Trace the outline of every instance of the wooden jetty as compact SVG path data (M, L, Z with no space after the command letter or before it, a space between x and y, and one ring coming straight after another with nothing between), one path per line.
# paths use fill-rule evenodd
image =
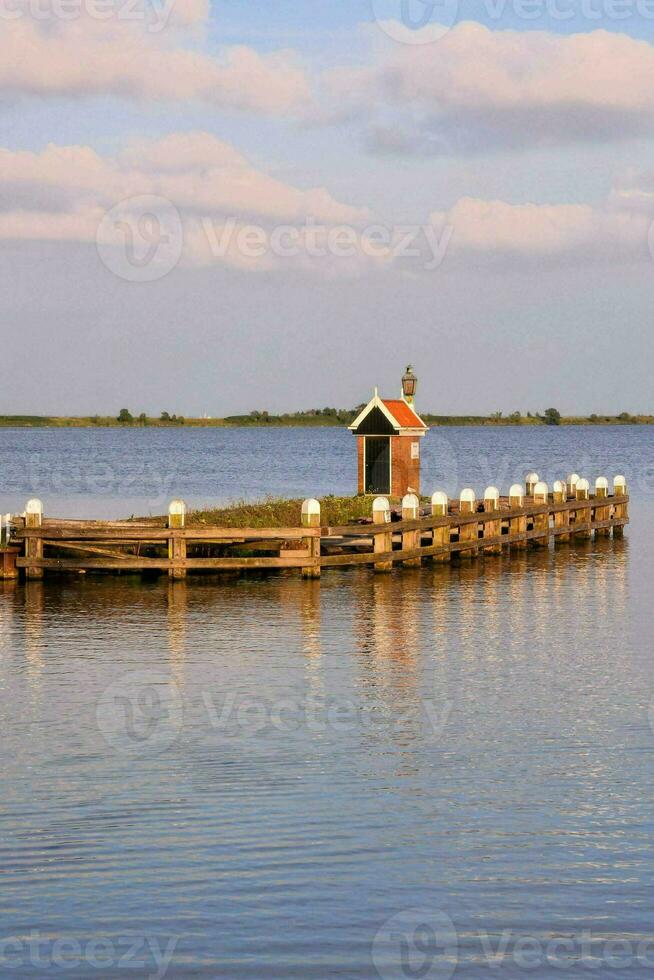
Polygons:
M387 497L372 500L370 521L336 527L322 527L320 503L312 499L303 502L301 526L281 528L237 528L186 525L186 508L182 500L172 501L167 518L132 521L80 521L45 518L40 500L29 500L24 515L3 518L0 542L0 578L24 577L37 580L47 573L126 572L167 573L172 580L185 578L188 572L210 572L297 569L307 578L318 578L323 568L368 565L378 572L390 571L395 565L418 566L425 561L447 562L455 557L464 560L589 539L593 536L621 536L629 519L627 485L623 476L615 477L611 495L607 478L599 477L591 495L589 482L574 474L550 488L533 473L527 477L525 486L514 485L506 497L490 486L479 502L471 489L462 490L458 501L451 502L443 492L435 492L425 513L416 494L405 495L400 512L394 512Z

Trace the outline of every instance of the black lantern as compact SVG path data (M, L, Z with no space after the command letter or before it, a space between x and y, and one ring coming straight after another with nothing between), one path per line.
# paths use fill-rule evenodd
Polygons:
M413 371L412 366L408 365L402 381L403 396L407 402L412 403L416 392L417 382L417 378Z

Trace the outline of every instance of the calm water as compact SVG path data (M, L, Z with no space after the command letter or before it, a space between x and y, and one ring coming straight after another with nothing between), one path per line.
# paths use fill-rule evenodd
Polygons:
M303 582L291 574L243 579L142 580L135 576L0 584L1 794L0 801L0 974L10 977L349 978L650 976L654 971L654 866L652 854L654 763L651 575L654 550L654 430L628 427L549 430L469 429L431 432L424 443L423 488L507 485L532 467L550 481L574 468L590 477L626 472L633 493L632 524L624 540L375 577L364 570L329 571L320 582ZM354 440L341 430L0 431L0 510L13 509L37 493L51 514L114 516L146 506L161 513L172 494L203 502L272 493L315 494L353 490Z

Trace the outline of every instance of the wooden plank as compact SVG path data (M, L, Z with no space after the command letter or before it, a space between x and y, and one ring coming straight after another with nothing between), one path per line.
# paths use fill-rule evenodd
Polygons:
M53 546L65 550L69 550L77 552L96 554L102 556L113 558L126 559L134 556L93 546L89 544L85 544L44 539L43 542L44 546Z
M154 559L131 556L124 560L104 558L78 559L67 559L45 558L39 560L23 558L17 559L17 567L31 567L61 571L72 570L143 570L152 569L167 570L178 567L190 570L218 570L299 568L306 563L306 558L299 559L273 558L188 558L182 561L159 558Z
M111 539L118 541L166 541L173 537L177 537L192 541L212 541L222 543L231 540L241 541L252 540L296 540L308 537L319 537L321 528L280 528L246 529L206 527L193 527L181 529L116 527L116 526L64 528L45 523L39 528L18 528L14 537L21 539L33 537L45 537L55 540L84 540L99 541Z

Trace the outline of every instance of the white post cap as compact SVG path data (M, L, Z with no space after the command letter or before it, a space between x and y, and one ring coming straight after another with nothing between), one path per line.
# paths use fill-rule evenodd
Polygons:
M519 498L522 500L524 497L524 491L522 486L518 484L515 484L511 486L509 493L510 498Z
M623 475L619 475L614 477L613 484L614 484L614 488L619 486L622 487L626 487L626 479Z
M43 514L43 504L41 500L37 498L33 498L27 501L26 508L26 514Z
M578 473L573 473L568 476L568 485L574 487L578 482L581 479Z
M549 492L548 484L540 480L535 486L533 492L535 497L543 497L546 502Z
M175 499L170 502L168 512L170 516L185 516L186 512L186 505L184 501L180 499Z
M539 482L540 478L538 474L534 472L532 472L526 475L526 482L530 484L535 484Z
M443 491L437 491L432 494L431 500L432 506L448 506L448 495Z
M602 489L608 490L609 486L609 480L605 477L598 477L595 483L595 487L597 490Z
M484 495L484 501L492 501L495 503L499 503L500 493L498 487L490 486L485 489Z
M553 493L563 493L566 489L566 483L560 480L556 480L553 485Z
M461 491L460 498L460 503L468 503L473 504L476 502L476 498L474 490L469 488L466 488Z
M321 510L319 501L314 498L309 498L304 501L302 505L301 512L303 516L320 515Z
M408 509L419 510L419 499L417 495L413 493L408 493L403 497L402 504L402 510Z
M388 497L375 497L372 503L372 510L373 514L384 514L384 522L387 523L391 518L391 503Z
M590 485L588 480L580 478L576 483L576 487L578 491L587 492L590 490Z

